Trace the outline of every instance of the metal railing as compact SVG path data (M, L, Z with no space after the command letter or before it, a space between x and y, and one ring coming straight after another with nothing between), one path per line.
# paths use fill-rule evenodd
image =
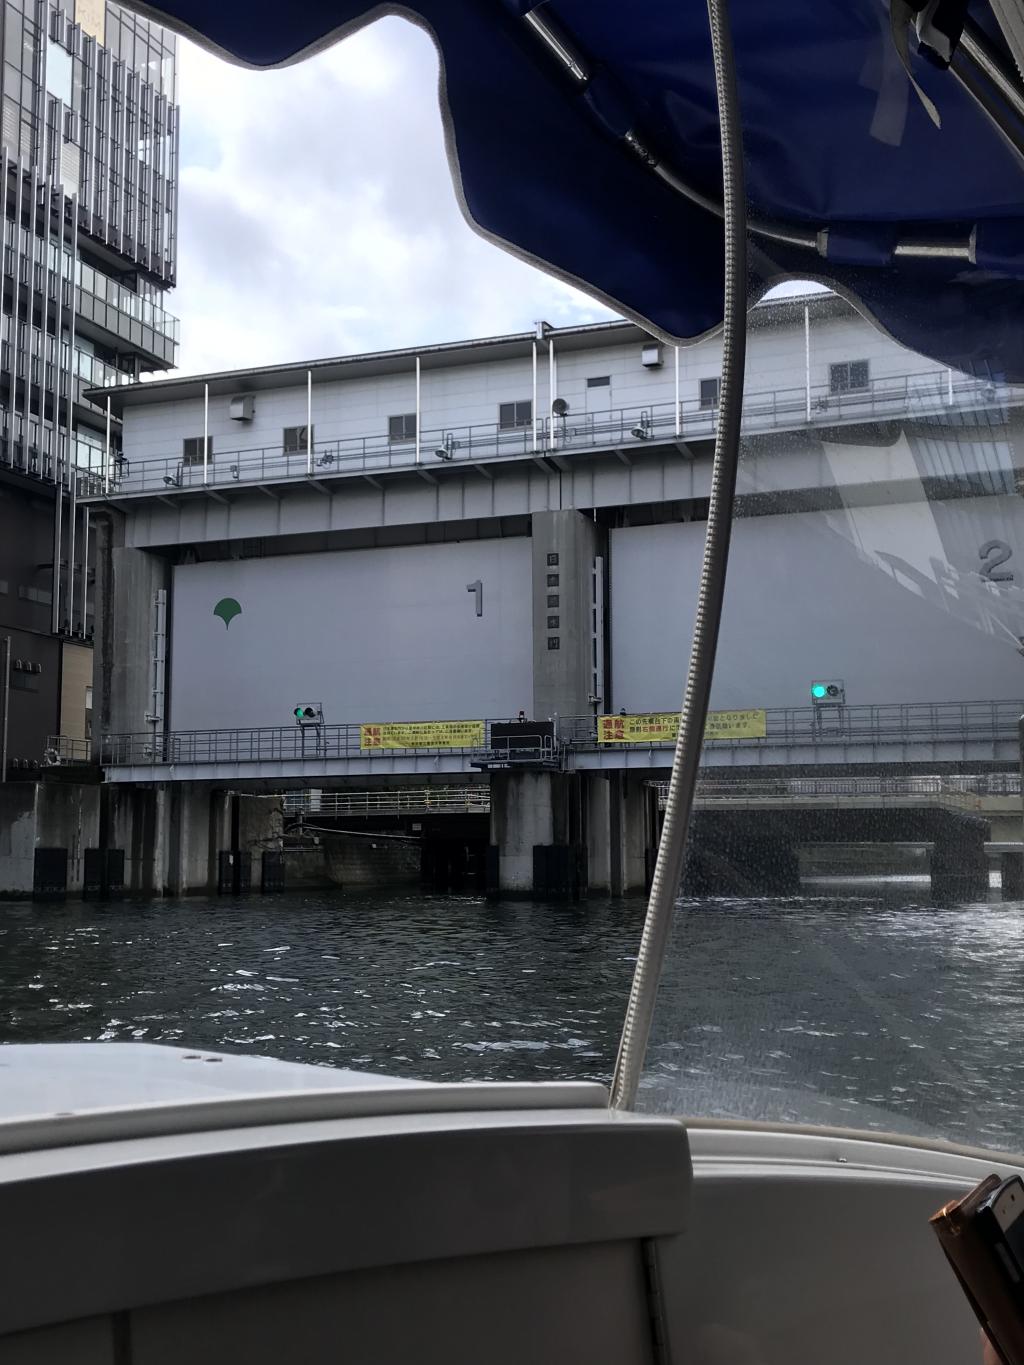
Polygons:
M92 740L59 735L47 737L43 761L44 766L88 765L93 761Z
M883 805L891 801L954 806L958 809L978 809L985 797L1021 798L1020 773L996 773L992 774L829 777L785 777L761 779L724 779L714 776L702 777L697 788L696 805L709 808L755 802L801 802L809 799L841 804L845 800L868 800ZM358 791L310 789L280 793L285 814L327 819L420 814L489 814L491 804L489 784L449 785L404 788L394 787ZM657 791L659 806L663 808L669 783L655 780L650 785Z
M920 743L925 740L959 742L1015 739L1024 703L1018 701L982 702L913 703L827 707L774 708L765 710L765 736L705 739L705 747L814 747L835 745ZM653 740L627 744L598 743L594 716L560 719L559 732L563 744L575 749L622 749L673 748L675 739Z
M476 786L441 786L422 788L386 788L369 791L323 791L315 789L287 792L282 795L284 814L326 818L405 814L487 814L490 809L490 786L481 784Z
M418 449L415 440L391 441L386 432L314 442L311 462L306 449L285 454L280 445L222 450L217 444L204 472L202 463L184 465L180 443L175 442L164 457L133 459L129 473L115 485L122 493L197 488L295 479L324 478L516 458L532 455L547 456L628 445L711 439L717 426L717 408L693 399L634 405L599 414L571 414L539 420L536 446L532 424L509 428L492 423L422 429ZM1024 404L1024 387L999 385L943 370L875 379L862 389L832 392L828 385L793 387L745 394L743 405L744 434L753 435L798 428L932 415L950 411L986 411ZM304 408L295 420L305 420Z
M832 708L780 708L765 710L765 736L706 740L707 748L803 748L918 745L926 743L1016 742L1024 701L980 701L849 706ZM484 720L484 741L481 746L362 749L360 724L197 730L154 734L148 732L105 736L100 747L100 760L105 766L185 764L244 764L363 757L375 761L419 755L461 755L476 760L507 753L500 739L492 741L491 726L509 723L507 719ZM646 740L639 744L598 743L595 716L558 718L553 755L538 741L537 760L564 757L573 751L670 750L675 740ZM528 754L519 750L518 761L530 761Z
M85 264L79 258L75 265L75 282L77 286L97 299L113 307L127 318L148 326L172 342L177 343L180 339L180 324L179 319L145 296L128 289L104 274Z
M869 800L884 804L888 801L914 801L952 805L958 808L975 809L984 798L990 796L1020 798L1020 774L998 773L971 775L934 775L823 777L785 777L762 779L725 779L714 777L703 778L698 787L697 802L707 807L754 802L798 802L810 799L831 802ZM667 794L668 782L654 782L662 805Z
M361 744L362 723L185 731L162 734L142 733L111 735L104 738L101 748L101 761L106 766L158 764L240 764L361 757L376 761L417 754L479 756L496 750L491 741L491 720L484 720L484 744L477 746L456 747L364 748Z

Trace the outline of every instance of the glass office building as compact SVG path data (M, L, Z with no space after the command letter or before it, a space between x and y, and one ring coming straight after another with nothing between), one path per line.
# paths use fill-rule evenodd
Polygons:
M0 79L0 216L4 230L0 343L0 681L8 708L7 777L42 762L54 736L73 743L88 740L91 679L92 589L89 519L77 501L98 480L106 462L119 458L119 424L104 404L84 394L175 365L179 324L163 305L176 276L178 120L176 97L176 36L103 0L4 0L0 5L3 57ZM3 677L4 642L10 638L11 666Z

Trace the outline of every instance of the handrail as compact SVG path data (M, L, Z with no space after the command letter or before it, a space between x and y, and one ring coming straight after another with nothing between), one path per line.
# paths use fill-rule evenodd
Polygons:
M848 777L790 777L747 779L724 779L709 775L701 776L697 791L697 804L706 808L749 800L805 800L838 801L862 798L894 799L909 798L973 808L985 797L1020 798L1021 784L1019 772L994 774ZM482 783L471 786L442 784L428 787L388 787L368 790L326 789L313 788L280 793L284 814L329 819L343 817L443 813L487 813L492 805L489 786ZM650 782L662 803L669 784L663 780Z
M921 741L1016 740L1024 700L869 704L830 709L813 707L775 708L765 710L765 737L706 738L706 748L832 747L875 742L880 746ZM481 756L501 752L501 741L491 742L492 723L507 723L507 718L484 719L484 743L477 746L373 750L360 748L361 723L309 727L289 726L178 731L155 735L151 732L107 735L99 746L100 761L106 766L269 762L302 759L360 757L372 759L400 754ZM536 750L538 760L573 751L653 750L670 748L674 740L645 739L641 744L600 744L594 715L558 718L556 741L549 750L546 735Z
M486 813L490 808L490 789L486 784L472 786L441 786L408 788L384 788L366 791L308 789L282 793L283 810L286 815L298 814L330 819L345 816L388 814L468 813Z
M462 464L638 445L712 439L717 425L717 410L692 397L677 404L671 400L639 404L599 414L571 413L563 417L545 417L538 422L538 447L534 448L533 425L503 428L497 422L423 429L419 441L391 441L386 431L314 441L311 462L305 449L285 455L281 444L223 449L216 443L205 471L201 463L182 468L182 455L177 440L164 456L132 458L130 475L116 484L119 492L171 491L308 479L310 462L314 478ZM1024 387L1001 385L940 370L874 379L863 389L833 393L829 385L811 386L808 419L808 390L804 385L745 394L743 407L744 430L747 435L862 421L934 416L952 409L982 411L1024 404ZM305 421L305 407L295 421Z

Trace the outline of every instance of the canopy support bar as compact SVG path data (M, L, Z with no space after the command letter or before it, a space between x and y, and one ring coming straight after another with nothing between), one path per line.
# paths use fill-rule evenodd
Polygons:
M531 10L523 17L575 86L582 91L590 81L590 64L563 26L550 17L548 6ZM968 22L959 49L970 64L986 76L1018 117L1024 120L1024 93L1005 71L981 31ZM973 233L952 239L938 231L924 230L900 239L895 248L896 257L927 260L942 259L973 261ZM828 228L747 217L747 230L756 237L807 250L822 258L827 254ZM724 204L696 188L663 162L633 129L623 139L636 157L677 193L719 217L724 217ZM953 75L964 85L1015 149L1024 157L1024 138L1019 138L990 100L984 100L962 71L953 67Z

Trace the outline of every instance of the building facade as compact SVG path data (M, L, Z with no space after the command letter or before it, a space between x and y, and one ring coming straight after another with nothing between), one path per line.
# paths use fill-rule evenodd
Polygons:
M120 421L105 402L103 391L175 364L179 324L163 307L165 292L175 283L178 120L175 36L102 0L2 0L0 19L4 58L0 83L0 217L5 229L0 330L0 652L9 638L11 666L6 684L9 776L41 764L55 736L67 752L80 752L91 736L94 546L90 513L81 500L100 486L105 461L120 450Z
M110 647L99 728L106 734L176 734L289 726L295 703L313 700L335 724L427 720L667 711L679 706L707 511L720 356L718 340L677 352L623 322L430 348L115 388L111 404L124 423L124 457L111 460L95 502L104 507ZM870 706L1006 701L1024 694L1023 509L1019 492L1019 393L945 370L893 344L833 295L759 306L751 333L737 521L713 705L724 709L804 707L811 679L842 678L850 704Z
M505 892L544 891L549 875L615 891L644 885L655 835L650 783L666 777L691 635L709 500L721 349L715 338L679 352L621 321L424 348L94 390L123 423L123 450L110 449L91 499L98 540L97 701L94 717L113 847L131 848L131 885L198 889L215 885L220 856L249 848L227 804L238 796L304 786L312 800L333 786L487 781L491 804L487 881ZM949 371L898 347L831 294L761 304L752 315L735 527L704 766L749 780L1015 769L1024 692L1024 451L1021 447L1023 392ZM518 723L533 749L511 763L505 737ZM816 706L816 687L837 703Z

